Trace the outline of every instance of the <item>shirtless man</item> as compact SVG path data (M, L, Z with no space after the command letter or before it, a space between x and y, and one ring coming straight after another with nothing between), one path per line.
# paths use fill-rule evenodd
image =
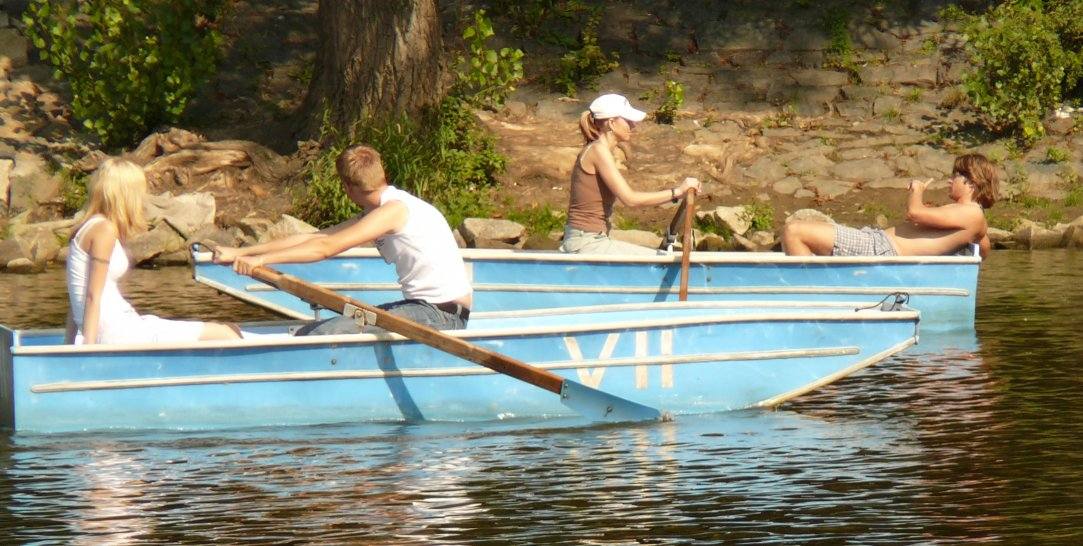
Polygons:
M951 254L972 243L978 243L981 256L986 257L991 247L987 234L987 225L983 210L993 206L998 198L998 176L995 166L981 154L968 154L956 158L949 184L949 193L953 203L934 207L925 205L922 198L925 190L931 179L912 182L909 189L906 223L884 230L866 227L859 230L850 227L819 222L798 221L785 225L782 236L783 251L788 255L834 255L839 256L870 255L897 256Z

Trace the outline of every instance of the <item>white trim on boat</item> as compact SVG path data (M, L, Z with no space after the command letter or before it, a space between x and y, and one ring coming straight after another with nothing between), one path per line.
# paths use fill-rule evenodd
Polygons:
M753 407L774 407L799 396L843 378L901 351L917 343L917 335L881 352L859 361L848 367L833 373L786 393L764 400L753 405Z
M245 291L238 290L226 285L200 275L195 275L194 279L198 282L202 283L224 294L229 295L243 301L256 302L260 306L272 311L291 318L306 320L311 320L312 316L299 312L287 307L276 304L272 302L260 299L250 298Z
M492 375L498 373L481 366L465 367L427 368L390 371L372 370L231 374L139 379L89 381L66 381L33 385L30 390L35 393L50 393L103 390L240 383L361 379L380 379L396 377L442 377L484 375ZM585 360L570 360L532 364L546 370L622 367L641 365L683 365L710 362L811 358L855 355L860 353L860 348L852 346L843 347L775 350L644 357L640 356Z
M868 287L846 286L727 286L723 287L688 287L688 293L701 295L744 294L829 294L884 295L895 292L903 292L916 295L970 297L970 290L955 288L925 287ZM638 286L570 285L548 284L503 284L482 283L473 285L474 292L532 292L551 293L557 292L613 294L678 294L680 287ZM313 284L335 291L395 291L401 289L397 283L334 283L314 282ZM245 292L277 292L277 288L260 283L245 285ZM241 298L234 290L229 293Z
M683 317L666 317L650 320L624 321L571 325L567 324L521 328L495 328L471 330L448 330L443 333L464 339L483 338L518 337L536 335L553 335L605 331L623 331L643 329L659 329L698 325L749 322L800 322L893 321L916 321L919 317L918 311L895 311L886 313L873 308L857 311L828 311L816 313L753 313L734 315L707 315ZM21 346L13 348L13 355L79 353L162 352L181 350L198 350L257 347L350 344L364 344L382 341L386 342L411 341L406 337L390 333L291 337L276 337L261 339L189 342L172 344L79 345Z
M765 263L792 264L810 263L819 264L862 264L866 265L891 264L980 264L980 257L974 256L788 256L779 252L704 252L698 251L691 254L692 263L707 265L733 263L744 263L761 264ZM471 261L525 261L574 262L588 264L611 263L641 263L664 264L680 263L681 254L660 254L656 256L587 254L568 254L550 251L532 251L501 249L461 249L463 259ZM352 248L329 259L350 258L375 258L379 256L375 248ZM195 261L201 263L211 261L211 252L195 253Z

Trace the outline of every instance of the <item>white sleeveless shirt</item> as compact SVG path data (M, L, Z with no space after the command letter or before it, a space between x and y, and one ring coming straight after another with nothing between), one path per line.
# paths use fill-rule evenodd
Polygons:
M109 262L106 280L102 291L99 321L99 341L103 341L103 336L108 332L120 329L139 321L139 315L123 297L116 282L129 270L129 260L119 241L114 245ZM94 215L83 224L71 240L66 270L66 276L71 312L81 338L82 332L89 269L91 258L79 243L91 226L106 220L102 215Z
M400 232L384 235L374 242L384 261L395 265L402 291L406 299L418 299L433 303L443 303L457 300L472 294L472 288L467 278L465 266L457 244L446 220L436 208L425 201L389 185L380 196L380 206L390 201L400 201L406 206L408 213L406 222Z

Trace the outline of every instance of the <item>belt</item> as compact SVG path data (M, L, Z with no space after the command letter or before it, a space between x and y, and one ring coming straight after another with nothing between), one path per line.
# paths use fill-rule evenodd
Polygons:
M445 302L441 303L432 303L433 306L440 310L450 314L455 315L462 319L464 322L468 320L470 315L470 309L455 302Z

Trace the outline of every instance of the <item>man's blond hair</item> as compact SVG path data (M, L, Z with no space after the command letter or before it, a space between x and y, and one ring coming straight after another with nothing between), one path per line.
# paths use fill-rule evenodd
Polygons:
M348 148L341 153L336 160L336 169L340 178L344 183L365 191L377 190L387 182L380 155L376 150L368 146L358 144Z

